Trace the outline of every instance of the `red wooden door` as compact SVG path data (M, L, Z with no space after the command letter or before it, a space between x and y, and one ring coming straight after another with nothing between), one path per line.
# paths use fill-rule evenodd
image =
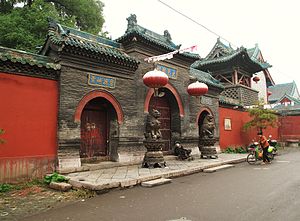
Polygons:
M165 145L163 149L163 151L168 151L170 150L171 130L171 111L169 103L165 95L162 97L152 97L150 101L149 108L149 113L153 108L157 110L162 114L158 120L161 122L161 128L160 128L162 135L162 140L164 141Z
M93 109L84 109L81 118L81 149L80 153L81 157L89 157L87 158L98 156L106 156L107 154L107 113L105 110Z

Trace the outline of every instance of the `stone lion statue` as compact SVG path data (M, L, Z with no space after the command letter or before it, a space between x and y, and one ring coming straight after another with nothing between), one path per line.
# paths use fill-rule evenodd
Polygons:
M144 135L147 140L152 139L157 140L161 138L162 137L160 129L160 122L158 119L160 116L161 115L159 111L155 109L154 109L148 114L146 122L146 131Z
M214 136L215 125L214 118L211 114L207 114L209 115L206 115L203 121L203 123L201 127L200 134L202 137L203 138L213 138Z

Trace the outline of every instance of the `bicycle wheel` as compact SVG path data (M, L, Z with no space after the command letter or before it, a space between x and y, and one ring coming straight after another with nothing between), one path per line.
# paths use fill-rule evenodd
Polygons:
M248 154L247 158L247 162L251 165L255 164L256 163L256 159L255 154L251 153L249 154Z

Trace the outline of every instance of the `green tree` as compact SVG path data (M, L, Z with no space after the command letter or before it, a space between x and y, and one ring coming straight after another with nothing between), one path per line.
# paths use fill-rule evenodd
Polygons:
M65 25L83 30L84 31L94 34L101 34L102 27L104 22L103 13L102 13L104 5L101 1L97 0L0 0L0 37L0 45L2 46L35 52L37 46L41 46L45 40L48 26L47 22L47 18L50 17ZM18 3L22 3L21 7L17 7Z
M277 127L277 116L275 111L269 109L265 109L263 103L260 103L248 109L249 114L251 118L251 120L247 122L243 125L244 130L247 130L254 127L257 128L258 131L262 131L262 130L267 128L268 127Z

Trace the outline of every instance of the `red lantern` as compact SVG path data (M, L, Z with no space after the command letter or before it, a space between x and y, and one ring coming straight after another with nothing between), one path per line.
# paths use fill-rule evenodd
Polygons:
M194 96L200 96L206 94L208 91L208 86L206 84L198 82L199 81L197 81L193 83L188 86L187 91L189 95Z
M168 82L168 75L163 72L155 69L155 70L147 72L143 77L143 81L145 85L151 88L160 88L165 86Z
M260 82L260 78L257 76L256 75L253 79L254 82L255 80L256 84L259 80Z
M273 94L271 93L273 92L269 91L267 92L267 96L269 96Z

